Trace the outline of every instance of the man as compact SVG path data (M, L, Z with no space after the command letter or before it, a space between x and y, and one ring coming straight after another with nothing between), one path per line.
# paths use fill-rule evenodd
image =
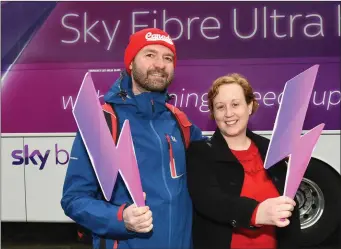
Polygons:
M129 120L143 188L146 195L146 206L138 208L134 205L122 178L118 176L111 201L107 203L103 198L97 180L79 132L75 139L71 154L71 158L66 175L61 203L66 215L70 217L78 224L93 232L93 248L163 248L191 248L192 204L187 190L185 148L179 126L170 110L165 105L168 99L167 88L173 80L176 61L176 52L175 47L168 34L161 30L152 28L142 30L132 35L125 51L124 60L126 71L116 82L104 98L105 102L110 104L114 107L121 128L125 119ZM192 125L190 129L190 141L198 140L203 137L198 127Z

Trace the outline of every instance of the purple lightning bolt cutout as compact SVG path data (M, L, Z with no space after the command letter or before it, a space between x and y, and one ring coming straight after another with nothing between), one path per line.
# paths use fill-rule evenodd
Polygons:
M119 171L127 187L129 192L137 206L144 206L145 204L143 193L138 166L136 158L131 133L129 120L125 120L123 124L117 147L117 153L119 156Z
M297 147L292 150L296 153L292 153L289 159L288 165L288 169L286 178L286 182L284 191L284 195L289 197L293 199L299 186L301 182L310 160L313 150L322 131L324 127L324 124L320 124L305 134L295 146Z
M119 171L130 193L132 198L137 206L144 206L145 204L140 177L132 141L129 121L125 120L119 140L117 148L114 143L105 119L103 113L90 73L87 73L85 76L81 86L73 109L73 114L90 159L97 178L105 198L108 202L111 198Z
M318 139L325 125L321 124L311 130L301 137L302 129L312 92L319 66L320 65L314 65L314 66L305 71L288 81L285 85L281 103L277 115L271 140L264 164L266 170L284 158L290 155L288 166L288 170L284 195L288 196L292 198L294 197L305 172Z

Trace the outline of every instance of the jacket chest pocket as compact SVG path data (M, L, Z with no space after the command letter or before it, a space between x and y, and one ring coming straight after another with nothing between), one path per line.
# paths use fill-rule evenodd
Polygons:
M175 179L180 178L186 173L185 164L185 154L184 147L182 143L182 141L180 141L176 138L170 135L167 134L165 135L166 139L168 148L169 160L169 173L172 179Z

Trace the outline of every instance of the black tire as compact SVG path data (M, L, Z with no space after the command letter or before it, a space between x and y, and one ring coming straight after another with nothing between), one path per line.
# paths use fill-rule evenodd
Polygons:
M323 194L324 202L324 206L323 211L320 217L315 219L315 223L309 226L305 219L301 220L302 237L300 243L302 247L318 246L325 241L332 235L341 223L341 175L329 165L318 159L312 157L299 190L296 195L297 198L300 191L312 183L315 183ZM305 208L300 208L300 215L303 219L302 213ZM306 227L302 227L304 223Z

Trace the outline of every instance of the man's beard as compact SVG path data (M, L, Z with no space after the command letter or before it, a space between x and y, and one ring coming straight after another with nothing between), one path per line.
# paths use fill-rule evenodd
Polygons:
M141 88L145 89L146 91L157 92L163 92L171 83L174 77L174 72L170 75L163 70L161 69L157 69L157 68L149 70L145 73L140 70L135 63L136 62L133 62L132 69L132 76L137 85ZM159 74L163 77L150 78L152 74Z

